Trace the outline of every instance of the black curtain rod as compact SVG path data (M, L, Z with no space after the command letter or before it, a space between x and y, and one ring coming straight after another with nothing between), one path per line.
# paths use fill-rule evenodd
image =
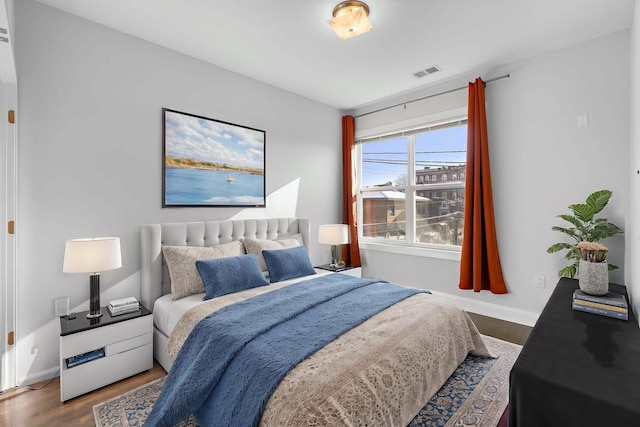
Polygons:
M389 109L393 108L410 103L426 99L433 97L450 93L469 88L467 87L469 85L457 88L430 95L416 99L411 100L383 108L355 116L353 118L357 118ZM506 74L501 76L490 79L484 82L485 84L489 83L506 78L510 78L510 74Z

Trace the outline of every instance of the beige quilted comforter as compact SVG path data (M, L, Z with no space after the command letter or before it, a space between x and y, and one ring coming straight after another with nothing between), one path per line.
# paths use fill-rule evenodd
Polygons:
M329 344L299 364L286 376L272 395L263 414L260 426L406 426L444 383L469 352L479 355L491 356L475 326L466 314L444 298L427 294L418 294L396 304L373 317ZM281 287L277 285L271 285L213 299L195 307L183 315L170 337L167 352L173 361L189 332L198 321L212 312L237 301Z

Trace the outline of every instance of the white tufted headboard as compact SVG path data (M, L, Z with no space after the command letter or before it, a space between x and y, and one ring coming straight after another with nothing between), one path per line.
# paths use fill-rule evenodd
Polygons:
M274 240L287 236L300 233L308 251L310 239L310 220L295 218L275 218L271 219L235 220L150 224L141 225L141 303L152 311L155 300L161 296L170 293L170 278L162 254L162 245L183 246L211 246L241 239L245 237Z

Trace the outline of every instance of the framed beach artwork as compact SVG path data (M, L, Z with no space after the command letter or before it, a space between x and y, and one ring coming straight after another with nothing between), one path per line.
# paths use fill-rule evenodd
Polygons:
M163 108L163 207L265 207L265 149L266 131Z

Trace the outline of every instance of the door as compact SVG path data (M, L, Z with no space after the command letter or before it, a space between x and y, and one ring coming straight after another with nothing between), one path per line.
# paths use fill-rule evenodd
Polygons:
M2 154L0 164L0 218L2 218L0 244L0 257L2 264L0 268L0 330L3 334L0 338L1 363L0 376L0 391L16 385L15 338L16 278L16 229L15 220L16 216L17 170L17 124L16 103L17 86L13 84L0 83L0 105L2 113L0 117L0 150Z
M14 0L0 0L0 168L0 391L16 385L15 335L16 325L16 297L17 261L15 225L17 209L17 75L15 66L13 42L13 21Z

